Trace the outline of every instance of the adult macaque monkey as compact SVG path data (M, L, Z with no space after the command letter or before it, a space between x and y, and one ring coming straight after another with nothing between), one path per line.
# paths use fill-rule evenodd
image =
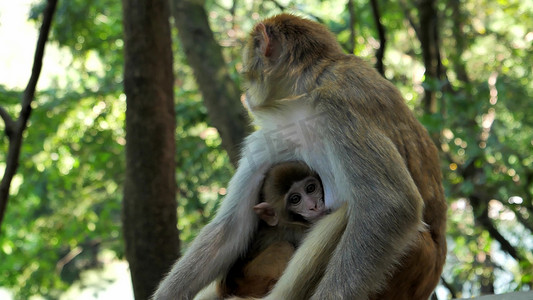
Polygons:
M300 162L288 162L275 165L267 173L260 194L261 202L254 206L254 210L261 220L258 231L252 240L250 248L244 257L238 259L228 272L218 284L218 297L223 299L230 296L251 297L261 297L268 293L281 276L294 252L300 244L311 224L321 218L328 212L324 204L322 184L319 177L307 166Z
M259 223L252 208L257 202L263 174L273 164L284 161L301 160L318 173L323 183L326 206L334 211L317 222L294 255L282 276L266 299L379 299L427 299L437 282L445 259L445 205L437 151L426 131L410 112L398 90L366 63L356 56L344 54L334 36L323 25L288 14L282 14L265 20L255 26L244 50L244 76L247 82L246 104L260 129L247 137L238 169L230 182L227 195L213 221L205 227L160 285L155 294L156 299L191 299L203 287L228 270L241 254L245 253ZM398 291L389 291L388 286L398 286Z

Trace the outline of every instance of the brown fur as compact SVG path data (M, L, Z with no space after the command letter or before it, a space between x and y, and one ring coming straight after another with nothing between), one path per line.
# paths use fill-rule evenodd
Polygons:
M249 51L248 56L250 78L252 82L264 81L266 88L274 89L277 97L289 97L307 92L314 96L316 106L324 106L326 112L333 112L330 120L344 120L348 119L363 120L366 124L358 122L351 128L351 132L374 130L385 134L391 141L401 156L424 202L423 221L429 225L429 231L418 231L418 237L411 237L409 252L397 260L398 267L393 271L393 276L379 285L369 289L369 294L384 289L373 299L428 299L438 282L446 256L445 227L445 216L446 206L443 193L437 151L425 131L407 109L399 92L364 62L354 56L342 54L333 36L321 25L289 15L281 15L262 21L268 32L272 32L270 38L274 47L283 45L282 53L266 58ZM258 111L279 105L268 97L263 105L258 107ZM288 94L283 94L278 87L286 82L292 83L291 88L281 90ZM257 27L252 33L251 43L257 38ZM323 102L323 99L340 99L340 102ZM338 128L350 129L349 124L339 124ZM336 128L334 123L328 123L334 135ZM302 294L294 298L306 298L309 294ZM274 91L264 91L268 95L273 95ZM277 80L278 76L284 79Z
M300 181L310 176L319 178L317 174L311 170L308 166L301 162L294 162L286 162L274 165L267 173L262 188L260 199L265 202L270 203L278 214L282 225L295 221L302 221L301 217L295 220L294 215L285 203L284 198L294 182ZM304 223L308 225L308 221Z
M284 198L294 182L300 181L309 176L317 176L309 167L300 162L285 162L274 166L266 173L264 182L262 186L260 200L269 203L274 209L279 221L277 225L270 226L263 222L260 223L258 231L246 255L235 263L229 271L217 285L217 293L222 299L229 296L250 297L261 297L267 294L277 282L295 250L299 245L310 225L306 220L298 218L296 221L290 213Z
M343 53L334 36L323 25L290 15L283 14L265 20L255 27L244 52L243 65L247 88L246 104L253 114L256 123L261 129L247 138L239 167L228 188L228 193L214 221L205 227L183 257L175 265L156 293L156 299L188 299L204 286L228 270L232 263L245 251L257 228L251 210L259 194L256 185L271 164L289 160L301 160L317 172L323 183L326 205L336 211L320 220L312 229L294 254L281 278L266 298L273 300L379 299L383 295L384 299L425 299L437 283L446 254L445 229L446 205L442 186L437 151L427 132L410 111L396 88L360 58ZM287 127L295 132L286 139L271 140L284 133ZM212 239L213 231L225 239ZM201 269L208 264L210 269Z
M282 274L295 251L295 247L291 243L284 241L280 241L272 244L241 268L238 273L234 268L228 275L233 277L229 281L221 282L217 285L217 292L220 297L225 299L229 296L248 297L261 297L266 295L274 286Z

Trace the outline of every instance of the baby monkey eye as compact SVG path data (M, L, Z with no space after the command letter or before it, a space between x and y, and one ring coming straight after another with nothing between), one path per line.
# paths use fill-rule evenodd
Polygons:
M316 184L310 184L306 186L306 193L313 193L316 189Z
M298 194L291 194L288 199L290 204L294 205L299 203L301 200L301 196Z

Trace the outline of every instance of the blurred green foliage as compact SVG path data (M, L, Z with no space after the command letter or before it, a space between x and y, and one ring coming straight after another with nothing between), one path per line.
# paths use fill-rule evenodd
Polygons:
M426 82L437 92L441 107L438 114L424 115L420 106L424 70L419 43L399 4L379 1L387 38L385 61L386 77L395 83L405 96L409 105L439 143L445 187L449 203L449 256L443 277L458 296L478 295L482 285L492 282L497 293L531 288L533 238L531 232L533 225L533 115L531 110L533 50L533 5L530 1L510 0L461 0L459 13L453 9L453 1L438 1L442 58L450 82ZM101 266L105 262L100 255L103 250L110 251L119 259L123 257L120 222L124 159L124 140L125 97L122 90L123 49L120 2L106 0L88 1L60 1L52 29L51 43L72 54L72 59L63 76L53 79L48 87L37 94L34 109L24 140L19 169L11 188L11 197L0 237L0 270L0 285L14 291L20 300L38 294L54 300L79 277L81 271ZM174 31L177 129L176 175L178 190L178 224L184 249L202 226L211 219L225 192L225 188L233 172L215 129L209 126L205 108ZM208 0L206 5L215 36L222 46L233 79L239 82L240 50L247 32L259 18L280 12L280 7L322 21L334 31L345 49L350 49L349 15L345 1L251 1L234 3L224 0ZM355 36L354 53L373 63L379 39L368 1L354 0ZM505 253L479 220L485 208L492 223L525 259L518 262ZM14 116L18 114L21 91L0 85L0 103ZM38 24L44 1L37 1L28 16ZM0 170L4 167L8 138L0 136ZM480 205L473 205L469 200L480 195L486 200ZM440 287L439 298L449 297L449 291Z

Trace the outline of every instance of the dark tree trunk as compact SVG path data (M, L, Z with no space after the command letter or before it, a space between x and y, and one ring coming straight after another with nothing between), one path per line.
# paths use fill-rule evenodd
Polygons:
M217 43L209 26L208 19L202 1L172 0L172 10L181 43L189 64L193 70L197 82L204 99L204 103L207 108L210 121L220 134L222 141L222 147L226 150L233 165L237 166L240 145L251 129L247 115L240 101L240 91L237 85L230 77L222 53L220 45Z
M372 9L374 19L378 33L379 37L380 45L379 49L376 52L376 62L375 66L379 73L383 76L385 75L384 65L383 62L386 44L385 28L381 21L381 14L377 0L371 0L370 2Z
M175 171L175 119L173 95L173 64L169 18L170 10L168 0L123 0L125 55L124 86L127 99L126 124L126 174L123 205L123 229L125 241L126 257L130 266L135 299L148 299L155 289L162 276L166 273L179 254L179 240L177 228L177 213Z
M419 33L425 69L425 81L426 83L437 80L442 78L443 73L442 69L442 65L440 57L438 26L438 15L435 0L422 0L418 2L419 18L420 20ZM424 106L424 111L427 113L437 113L437 99L435 90L425 85Z
M464 32L464 23L467 18L464 13L462 9L462 5L460 0L451 0L447 2L447 6L451 7L452 13L451 15L453 24L452 28L453 40L455 43L454 47L450 47L451 57L454 58L454 62L452 65L457 76L459 80L465 83L469 83L470 81L468 74L466 70L465 63L460 56L466 51L467 47L466 36Z
M354 7L353 0L348 0L347 4L347 8L349 15L349 26L350 36L348 45L349 49L348 48L350 54L353 54L355 50L355 43L356 39L355 28L355 11Z

